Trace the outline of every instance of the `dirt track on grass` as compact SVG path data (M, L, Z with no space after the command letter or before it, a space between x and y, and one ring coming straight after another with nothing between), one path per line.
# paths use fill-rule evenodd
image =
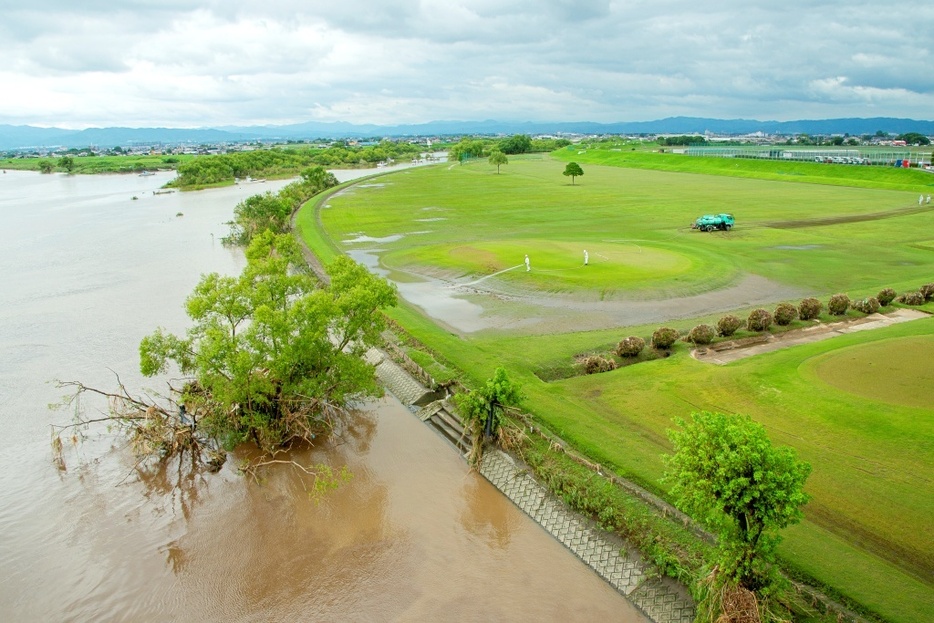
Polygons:
M718 343L709 347L699 348L692 351L692 356L699 361L722 365L744 358L801 344L810 343L853 332L874 329L898 323L931 317L927 313L911 309L899 309L887 314L873 314L862 318L830 323L822 323L809 327L789 331L779 335L768 334Z
M915 214L934 210L934 205L926 204L914 207L864 214L822 218L779 221L763 223L762 226L781 229L788 229L821 226L878 220Z

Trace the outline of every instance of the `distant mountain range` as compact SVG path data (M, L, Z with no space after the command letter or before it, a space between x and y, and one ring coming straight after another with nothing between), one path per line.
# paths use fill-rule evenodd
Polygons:
M934 136L934 121L881 117L786 121L730 120L689 117L673 117L654 121L609 123L571 122L445 121L435 121L422 124L388 126L314 122L277 126L227 126L215 128L136 128L116 127L73 130L27 126L0 125L0 150L61 147L65 148L95 146L104 147L163 144L194 144L229 143L260 140L300 140L321 138L422 137L457 135L540 134L686 134L710 132L718 134L740 135L754 133L791 135L803 133L815 135L848 134L854 135L873 134L879 131L896 134L915 132Z

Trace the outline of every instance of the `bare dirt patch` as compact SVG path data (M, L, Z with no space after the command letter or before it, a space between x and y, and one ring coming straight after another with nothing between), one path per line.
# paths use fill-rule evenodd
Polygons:
M431 290L431 296L421 297L416 301L411 298L405 286L399 284L401 295L422 308L427 314L459 332L468 333L486 329L507 330L530 334L542 334L594 330L692 318L747 307L800 298L804 291L755 275L746 275L733 285L696 295L652 300L613 299L607 300L586 299L581 295L531 293L505 288L494 280L464 283L460 280L438 280L421 286ZM460 317L451 304L451 299L468 301L482 311L480 316Z
M765 223L764 226L773 228L786 229L821 226L870 221L878 220L915 214L934 210L934 205L925 205L914 207L873 213L822 218L780 221Z
M817 324L813 326L789 331L778 335L766 334L718 343L707 347L694 349L691 354L696 360L719 365L725 365L736 360L801 344L810 343L857 331L869 330L913 320L931 317L926 312L910 309L899 309L887 314L872 314L863 318L844 320L838 322Z

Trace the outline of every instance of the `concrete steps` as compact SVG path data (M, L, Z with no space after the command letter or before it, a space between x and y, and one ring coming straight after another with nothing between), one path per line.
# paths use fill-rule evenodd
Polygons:
M470 448L470 442L458 417L442 407L426 421L446 439L451 443L463 454L469 452Z

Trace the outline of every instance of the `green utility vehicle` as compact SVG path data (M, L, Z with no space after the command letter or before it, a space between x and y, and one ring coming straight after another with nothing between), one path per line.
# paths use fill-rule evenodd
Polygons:
M716 230L721 230L728 231L734 226L734 217L730 214L723 213L715 215L705 215L698 218L691 226L691 228L709 232Z

